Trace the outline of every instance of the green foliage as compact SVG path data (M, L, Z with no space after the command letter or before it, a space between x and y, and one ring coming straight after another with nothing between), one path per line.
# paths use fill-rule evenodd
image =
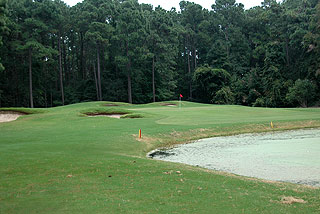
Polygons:
M215 29L211 48L207 55L208 59L208 62L211 66L225 69L232 74L237 74L241 76L247 73L250 61L250 49L248 40L245 32L246 28L246 24L247 20L245 19L244 6L241 4L239 4L232 0L220 0L215 2L212 6L214 12L212 16L212 23Z
M93 40L94 41L100 45L104 44L102 43L108 44L108 38L112 32L113 30L112 26L109 25L104 23L96 22L92 22L89 27L89 31L87 33L86 31L86 36L89 40Z
M234 95L229 86L221 88L219 91L216 92L215 96L211 102L213 103L220 104L233 104L235 100Z
M7 0L0 0L0 48L1 48L3 44L2 37L2 35L9 29L6 26L6 14ZM1 61L1 57L0 60L0 72L4 70L5 69L2 64Z
M212 102L216 102L213 98L219 90L225 86L228 86L230 82L231 78L230 74L225 70L223 69L216 69L212 68L207 65L200 67L195 71L195 72L193 76L193 80L195 83L195 88L197 98L201 100L202 102L206 102L210 101ZM219 99L225 99L221 97L223 93L227 91L222 91L220 92L219 93ZM226 99L229 100L229 98Z
M315 99L317 98L316 89L316 85L309 80L302 80L298 79L293 86L289 88L289 91L286 97L289 103L294 103L298 102L301 107L307 107L313 104L314 104Z
M253 104L254 107L266 107L267 106L265 98L260 98L262 97L258 98L257 98L255 102Z
M280 2L273 0L264 1L261 6L245 10L243 5L233 0L216 0L212 6L212 10L203 9L200 5L186 1L180 1L181 13L174 9L169 11L133 0L85 0L73 7L69 7L61 0L43 0L39 1L23 0L0 0L0 59L0 78L1 106L30 106L32 94L36 106L43 107L62 105L64 96L64 103L72 103L95 100L125 101L137 103L175 99L181 92L185 99L206 102L217 102L247 105L260 105L268 107L282 107L300 105L297 101L288 103L286 97L289 89L297 79L306 79L316 83L316 93L320 94L320 33L319 28L320 12L320 3L315 0L305 1L291 0ZM207 77L194 78L197 68L207 67L224 69L231 77L225 82ZM32 82L28 82L30 66Z

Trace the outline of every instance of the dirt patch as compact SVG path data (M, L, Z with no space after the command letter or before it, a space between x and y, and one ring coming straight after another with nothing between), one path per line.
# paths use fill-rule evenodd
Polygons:
M120 119L121 117L122 116L127 114L124 113L87 113L85 114L89 117L107 117Z
M19 118L20 116L25 115L27 114L25 114L20 112L8 111L0 111L0 123L13 121Z
M132 136L138 141L146 145L144 147L144 152L146 152L147 154L147 152L151 153L150 151L156 148L159 143L161 144L163 139L159 138L152 136L153 137L143 134L141 139L140 137L139 139L139 135L137 134L133 134Z
M147 154L147 157L152 158L156 156L169 157L167 156L175 155L175 153L171 153L166 151L167 150L161 150L158 149L154 150Z
M159 105L164 106L178 106L176 104L170 103L162 103Z
M291 196L287 197L283 197L281 200L281 203L283 204L287 204L300 203L304 203L302 204L308 203L302 199L295 198Z

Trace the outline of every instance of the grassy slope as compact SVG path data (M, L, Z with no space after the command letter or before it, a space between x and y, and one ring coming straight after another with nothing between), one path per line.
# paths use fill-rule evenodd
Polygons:
M320 125L320 109L273 109L207 105L184 102L182 108L161 106L157 104L139 105L123 105L115 108L131 111L146 117L138 119L117 119L100 117L85 118L80 112L95 109L108 109L112 107L102 107L101 102L78 104L49 109L40 114L26 115L13 122L0 124L0 213L146 213L271 213L320 213L320 190L289 184L270 183L206 170L179 164L150 160L145 158L145 154L152 149L161 146L209 136L244 132L269 130L268 125L272 119L278 129ZM292 196L306 200L307 204L284 205L279 202L283 196ZM143 132L143 140L139 141L136 138L140 127ZM175 171L181 171L180 175Z

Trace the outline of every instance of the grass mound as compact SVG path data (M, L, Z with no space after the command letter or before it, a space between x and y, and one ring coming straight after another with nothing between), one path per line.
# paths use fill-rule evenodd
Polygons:
M21 108L0 108L0 112L3 113L18 113L24 115L34 114L38 114L46 112L44 109L37 109Z
M133 113L129 113L131 114L126 114L121 117L122 118L127 118L131 119L144 118L145 116L141 114Z
M125 109L111 108L105 109L107 108L100 108L102 107L98 108L83 110L82 109L81 114L87 116L108 116L117 118L121 118L125 119L126 118L141 118L145 117L141 114L133 112Z
M107 103L109 104L106 104L104 105L109 107L112 106L119 106L119 105L111 103Z
M1 109L0 114L13 114L26 115L27 113L17 111L7 110L2 110Z
M105 116L120 115L125 115L130 113L129 111L116 109L112 108L107 109L103 108L93 108L95 109L91 109L83 110L82 109L81 114L87 116Z

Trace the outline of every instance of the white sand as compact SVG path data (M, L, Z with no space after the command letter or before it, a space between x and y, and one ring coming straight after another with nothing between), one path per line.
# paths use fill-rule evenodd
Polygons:
M120 119L122 115L123 117L123 114L122 114L115 114L111 115L107 115L107 117Z
M108 115L92 115L88 117L107 117L120 119L122 115L123 117L123 114L122 114L112 114Z
M0 111L0 123L13 121L17 119L24 114L16 112L8 111Z

